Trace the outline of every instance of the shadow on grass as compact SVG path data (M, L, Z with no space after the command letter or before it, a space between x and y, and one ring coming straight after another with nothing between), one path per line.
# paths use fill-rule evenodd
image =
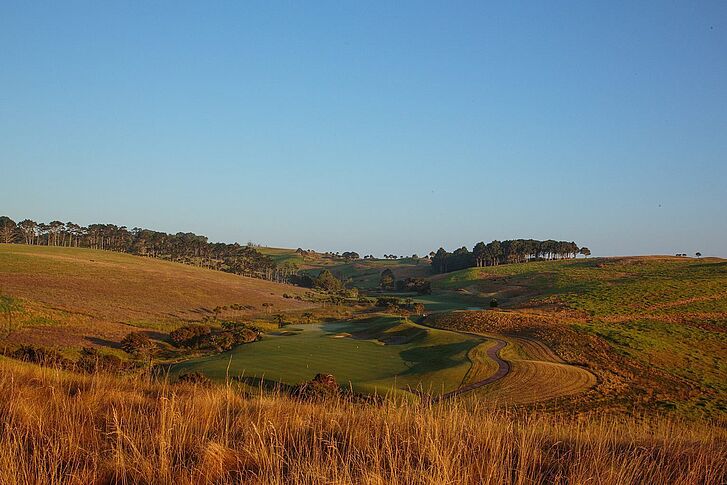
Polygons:
M231 380L242 383L251 387L261 389L267 392L280 392L289 393L293 391L295 387L294 385L283 383L281 382L263 378L251 376L248 377L244 376L240 376L236 377L232 377Z
M481 342L474 340L466 340L461 342L421 347L416 347L404 350L399 354L403 360L410 364L409 369L401 375L417 374L441 370L458 365L462 364L462 359L454 356L466 353Z
M120 343L118 342L91 336L85 336L84 339L95 345L99 346L112 348L116 349L120 349L121 347Z

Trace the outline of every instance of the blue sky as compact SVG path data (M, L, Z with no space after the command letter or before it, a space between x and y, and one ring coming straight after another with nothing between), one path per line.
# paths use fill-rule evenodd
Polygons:
M57 2L2 2L0 13L0 211L16 219L69 220L83 224L99 222L205 234L215 241L251 241L276 246L402 254L473 245L476 241L522 237L568 239L590 247L595 255L701 253L727 257L727 4L723 2L546 2L489 4L485 2Z

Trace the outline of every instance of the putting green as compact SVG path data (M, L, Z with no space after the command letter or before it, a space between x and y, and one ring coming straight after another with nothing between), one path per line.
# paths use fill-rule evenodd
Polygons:
M245 377L294 384L309 380L319 373L333 374L341 385L349 385L358 392L384 392L395 389L421 388L428 392L450 392L458 387L471 365L466 353L485 339L447 331L422 327L396 317L377 317L363 320L305 325L292 325L279 335L267 335L260 341L238 347L228 352L189 361L175 366L171 375L178 375L192 371L199 371L216 380L224 380L229 373L229 377Z

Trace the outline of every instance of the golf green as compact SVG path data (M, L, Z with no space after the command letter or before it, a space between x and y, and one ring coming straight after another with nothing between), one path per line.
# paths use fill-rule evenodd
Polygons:
M199 371L216 380L244 377L294 384L309 380L319 373L333 374L340 385L349 385L358 392L385 392L392 389L421 388L428 392L447 392L458 388L470 365L466 352L484 340L453 332L422 327L397 317L377 317L356 321L289 326L275 335L266 335L258 342L240 346L228 352L200 358L176 365L172 372L173 376L193 371Z

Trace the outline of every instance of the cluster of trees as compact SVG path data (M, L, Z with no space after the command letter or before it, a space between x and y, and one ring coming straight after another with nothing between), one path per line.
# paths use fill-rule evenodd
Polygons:
M291 277L290 282L293 284L306 288L314 288L333 293L340 292L344 287L344 283L334 275L331 271L324 269L317 276L313 276L304 273Z
M338 252L326 252L322 253L323 256L332 259L336 259L348 261L357 260L362 258L357 252L353 251L346 251L342 253ZM311 249L305 250L301 248L297 248L296 253L302 256L314 256L318 254L317 252Z
M585 247L581 248L573 242L549 240L541 241L530 239L518 239L501 241L495 240L488 243L478 242L471 251L465 247L460 248L451 253L441 248L436 252L430 253L432 267L435 273L445 273L471 267L480 267L511 263L519 263L534 260L546 260L575 258L579 254L587 256L591 254L589 249Z
M270 257L262 254L251 244L247 245L219 243L210 243L205 236L189 233L169 234L148 229L134 228L130 230L126 227L112 224L92 224L86 227L70 222L53 221L49 223L40 223L27 219L17 223L7 216L0 216L0 241L7 243L17 243L35 245L90 248L115 251L181 262L242 275L283 282L298 271L293 263L288 262L277 266Z
M206 325L196 324L185 325L170 333L170 338L175 345L179 347L198 349L207 349L219 352L230 350L235 347L242 344L253 342L259 339L261 334L259 330L237 322L222 322L222 328L214 328Z
M398 280L396 283L396 290L402 292L415 292L421 295L431 294L431 283L427 280L420 278L413 278L411 277L404 280Z
M379 281L379 289L386 291L390 291L395 289L395 283L396 281L394 273L391 269L387 268L381 273Z
M419 294L431 294L431 283L425 279L419 278L414 278L410 277L403 280L397 280L392 270L388 268L381 272L379 283L379 289L386 291L391 291L395 290L401 292L415 292Z
M387 297L381 297L376 300L375 307L383 308L389 311L404 311L416 314L424 314L425 310L425 305L420 302L415 302L411 299L401 299L396 297Z
M327 269L322 269L316 277L306 273L295 275L289 279L291 283L305 288L313 288L333 294L340 294L348 298L358 298L357 288L346 288L346 282L339 278Z

